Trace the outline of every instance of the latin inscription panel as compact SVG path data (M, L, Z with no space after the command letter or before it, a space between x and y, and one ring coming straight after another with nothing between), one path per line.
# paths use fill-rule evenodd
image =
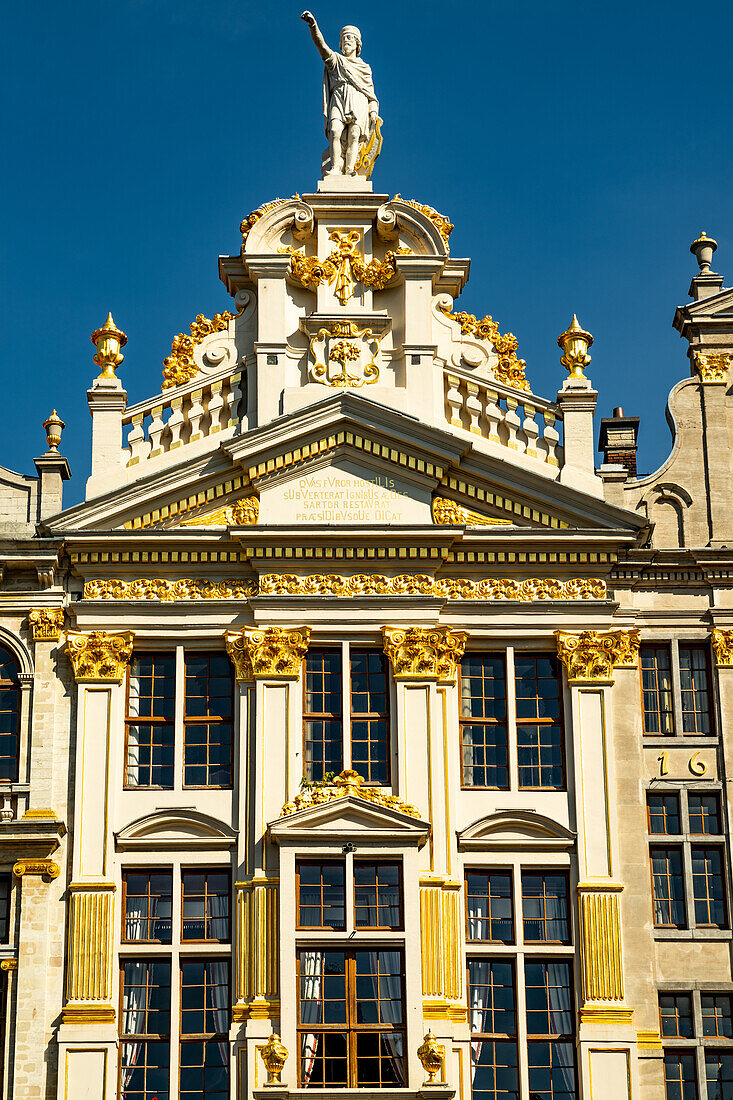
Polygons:
M379 472L351 465L325 467L262 490L260 494L260 523L327 524L418 524L431 522L430 498L427 492L388 472Z

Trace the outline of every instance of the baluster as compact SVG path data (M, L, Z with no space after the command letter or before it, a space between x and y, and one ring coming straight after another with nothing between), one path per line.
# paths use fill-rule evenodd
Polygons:
M241 373L235 373L230 378L230 388L226 398L227 410L227 427L236 427L239 421L238 414L238 407L242 396L241 381Z
M522 429L526 442L526 455L538 458L537 441L539 434L539 427L536 421L536 408L525 401L524 404L525 418L522 424Z
M146 439L143 424L145 413L138 413L133 415L131 422L132 427L128 437L128 444L130 456L126 465L131 466L137 464L147 457L149 449L149 441Z
M471 382L466 382L467 396L465 407L469 417L469 431L473 434L481 435L480 419L482 411L482 405L478 395L480 391L478 384Z
M161 441L161 437L165 428L165 424L162 418L163 410L163 405L157 405L151 409L152 420L148 431L151 447L150 453L148 457L152 459L161 453L163 449Z
M460 415L463 405L463 398L460 391L460 377L449 374L446 375L448 386L446 397L446 403L447 407L446 414L448 420L451 425L456 427L463 428L463 423Z
M559 434L554 426L556 418L555 412L547 408L544 413L544 418L545 426L543 434L543 441L546 451L546 456L545 460L548 464L559 466L558 446L559 440Z
M171 399L171 414L166 425L169 433L169 441L168 450L172 450L183 445L182 433L185 423L184 416L182 410L183 400L182 396Z
M504 413L498 403L498 393L490 389L486 389L485 414L488 430L487 439L495 443L500 443L499 425Z
M211 384L211 395L208 402L208 412L210 420L209 435L212 435L221 430L225 403L222 391L222 381L220 380Z
M518 399L507 395L506 400L507 409L504 420L507 435L506 444L509 448L520 451L524 450L524 444L519 438L519 431L521 426L521 422L516 411L518 407Z
M201 400L203 391L199 389L191 392L191 404L188 415L188 419L190 427L190 433L188 442L190 443L202 438L204 434L200 427L200 423L205 411Z

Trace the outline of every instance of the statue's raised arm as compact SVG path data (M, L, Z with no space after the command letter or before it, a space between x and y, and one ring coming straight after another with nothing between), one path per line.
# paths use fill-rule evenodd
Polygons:
M354 26L345 26L340 33L340 53L329 48L312 13L306 10L301 17L309 26L312 39L325 63L323 87L323 107L325 130L330 145L324 167L329 174L369 177L382 144L378 115L379 104L375 94L370 66L360 59L362 40L360 30Z

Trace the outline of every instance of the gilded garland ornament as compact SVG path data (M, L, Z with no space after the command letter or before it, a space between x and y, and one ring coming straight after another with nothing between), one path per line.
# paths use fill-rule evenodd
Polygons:
M433 521L436 525L459 525L468 526L491 525L511 525L511 521L503 518L485 516L461 506L457 502L441 497L435 497L432 502L431 509Z
M425 215L435 226L443 240L446 246L446 251L449 251L449 238L454 228L454 224L450 222L448 218L440 214L431 206L409 199L405 199L398 192L394 197L392 201L399 201L416 209Z
M453 631L445 627L426 628L412 627L407 629L383 627L383 649L390 661L395 679L411 679L434 678L443 683L455 683L457 663L463 655L468 636L467 632Z
M695 364L700 380L704 384L722 384L726 382L731 360L731 355L726 353L708 353L704 354L697 352L694 357Z
M309 627L290 629L275 627L261 629L245 628L242 632L242 644L249 658L254 678L297 678L300 674L302 661L307 652L311 631Z
M278 1034L272 1033L269 1038L267 1044L260 1048L260 1053L267 1072L266 1086L282 1085L281 1074L288 1056L288 1051Z
M292 574L262 574L259 583L259 595L337 596L350 598L360 596L434 596L445 599L514 600L525 602L537 600L601 600L606 598L607 590L605 581L599 578L575 578L564 580L531 578L522 581L505 578L486 578L477 580L466 578L437 578L423 574L401 574L394 576L375 574L358 574L347 576L332 574L315 574L304 576Z
M128 581L118 579L94 580L84 583L83 599L117 600L160 600L166 602L180 600L219 600L248 599L258 594L257 582L252 580L226 579L221 580L190 578L180 578L175 580L159 579L139 579Z
M589 630L578 633L555 631L558 655L566 666L569 680L582 681L612 681L615 667L637 667L640 637L638 628L628 631L620 630L604 632Z
M63 609L44 608L46 609L35 609L29 612L28 621L32 629L34 641L46 640L55 641L59 640L63 630L65 613Z
M454 313L448 308L441 307L441 311L450 319L460 323L461 335L469 335L479 340L486 340L492 345L498 357L498 363L491 368L497 380L503 384L527 392L532 392L525 374L527 361L517 358L518 341L513 333L500 334L498 325L489 314L479 320L475 315L463 311Z
M198 314L190 326L190 335L180 333L175 336L172 342L172 354L164 360L162 391L183 384L194 378L200 370L193 357L195 347L201 343L205 338L213 333L226 330L230 321L237 316L227 310L214 315L213 319L209 320L202 314Z
M714 628L711 633L711 641L716 661L717 667L733 667L733 630L727 629Z
M192 517L181 521L181 526L237 526L256 525L259 520L259 499L255 496L249 496L236 501L216 511Z
M306 256L304 250L297 250L289 246L279 249L281 253L291 255L290 276L308 290L315 291L323 282L336 284L334 292L343 306L353 295L354 283L358 282L375 290L383 290L397 274L395 260L397 256L413 254L409 248L403 248L387 251L383 262L373 259L366 263L358 247L361 241L361 233L357 230L334 230L329 234L329 238L336 246L325 260L321 261L316 257Z
M417 1051L418 1057L427 1075L425 1085L434 1085L438 1074L442 1068L445 1056L445 1045L438 1044L431 1030L424 1036L424 1040Z
M90 682L121 682L130 659L134 636L132 632L112 634L100 630L87 633L66 632L66 651L69 657L77 683Z
M283 806L280 817L285 817L313 806L327 803L350 796L387 808L414 818L420 818L420 814L416 807L405 802L397 796L386 794L381 787L363 786L364 778L352 769L343 771L331 781L309 784L290 801Z

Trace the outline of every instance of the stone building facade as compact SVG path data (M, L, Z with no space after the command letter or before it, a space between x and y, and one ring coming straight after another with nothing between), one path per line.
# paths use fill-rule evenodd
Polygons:
M656 474L636 476L637 420L619 411L601 424L602 465L595 467L595 392L586 371L592 338L575 319L559 339L566 376L554 401L534 394L513 335L454 306L469 277L469 261L450 256L450 222L427 205L375 193L365 178L321 181L315 193L264 204L243 220L241 251L218 262L233 308L176 336L156 395L128 405L121 366L126 338L110 318L93 336L99 373L89 391L93 462L84 501L64 509L60 419L51 416L36 479L0 470L4 525L0 547L0 973L2 977L2 1098L52 1100L283 1098L308 1089L334 1100L358 1088L388 1096L478 1100L675 1100L732 1096L733 1052L728 784L733 711L732 400L733 294L710 269L715 243L703 235L692 247L700 269L673 321L687 344L691 370L668 399L675 447Z

